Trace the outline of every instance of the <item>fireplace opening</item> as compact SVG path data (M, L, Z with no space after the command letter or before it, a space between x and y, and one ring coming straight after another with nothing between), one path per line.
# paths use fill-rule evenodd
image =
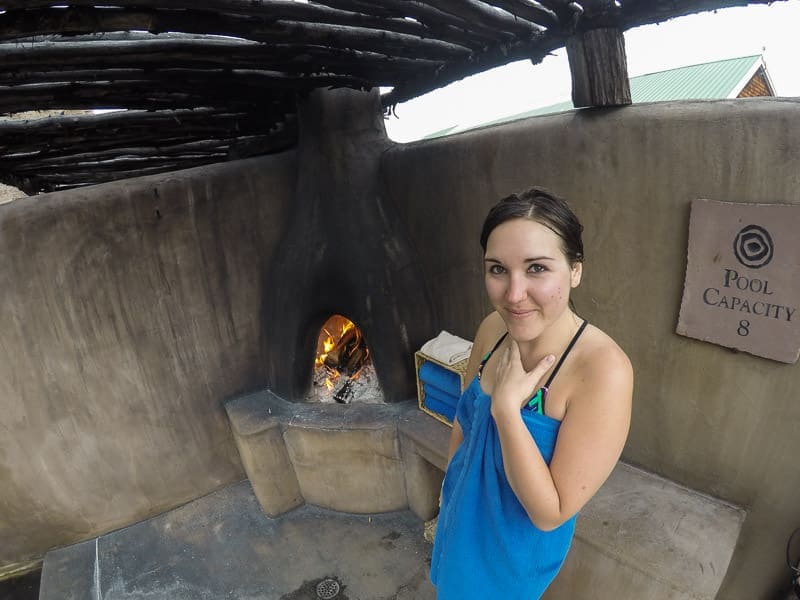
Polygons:
M323 324L318 337L311 390L308 399L312 401L344 404L352 402L383 403L384 399L366 340L360 330L352 321L341 315L333 315Z

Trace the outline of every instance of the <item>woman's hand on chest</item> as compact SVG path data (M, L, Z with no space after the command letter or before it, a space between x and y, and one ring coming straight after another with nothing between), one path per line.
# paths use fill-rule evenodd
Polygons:
M532 370L526 371L522 363L519 346L516 341L510 338L508 347L500 353L494 375L491 397L491 413L496 418L506 417L514 414L518 414L523 405L532 397L545 373L552 367L555 357L551 354L546 356L536 364Z

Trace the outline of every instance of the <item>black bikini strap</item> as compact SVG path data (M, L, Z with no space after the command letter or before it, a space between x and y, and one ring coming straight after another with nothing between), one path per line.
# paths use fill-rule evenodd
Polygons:
M562 365L567 356L572 349L587 325L588 321L584 319L582 324L571 340L568 345L555 367L544 386L544 388L549 388L552 381Z
M489 360L488 359L497 349L508 335L508 332L505 332L501 337L496 343L488 354L485 358L485 360Z
M492 349L484 356L479 366L477 373L478 380L480 380L485 365L493 354L508 335L506 331L496 343Z

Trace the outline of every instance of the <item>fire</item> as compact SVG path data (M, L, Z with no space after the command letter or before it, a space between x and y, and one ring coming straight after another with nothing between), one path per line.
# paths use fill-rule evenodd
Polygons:
M340 394L349 383L357 379L364 366L369 363L369 352L364 339L360 332L353 322L340 315L334 315L325 324L321 330L317 346L317 355L315 361L315 370L323 369L326 374L324 385L331 392L339 388L335 395Z
M322 352L318 352L315 362L315 367L323 365L325 359L330 351L334 348L335 344L333 336L326 328L323 328L320 336L322 347ZM324 333L326 337L322 337Z
M325 360L330 352L334 349L335 345L334 337L328 329L323 327L322 332L320 335L322 348L322 352L318 352L315 362L315 369L324 366ZM339 372L328 369L328 374L323 383L330 392L335 388L335 382L339 377ZM341 338L341 333L337 336Z

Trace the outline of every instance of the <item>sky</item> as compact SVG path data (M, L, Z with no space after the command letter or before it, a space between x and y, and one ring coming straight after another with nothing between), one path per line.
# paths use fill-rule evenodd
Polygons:
M779 96L800 97L800 0L790 0L769 5L752 5L687 16L656 25L643 26L625 32L628 72L631 77L678 67L724 59L759 54L763 55L770 78ZM397 142L408 142L454 125L467 126L571 99L571 79L565 50L561 49L537 65L522 60L463 80L397 106L396 117L389 117L385 123L388 135Z

